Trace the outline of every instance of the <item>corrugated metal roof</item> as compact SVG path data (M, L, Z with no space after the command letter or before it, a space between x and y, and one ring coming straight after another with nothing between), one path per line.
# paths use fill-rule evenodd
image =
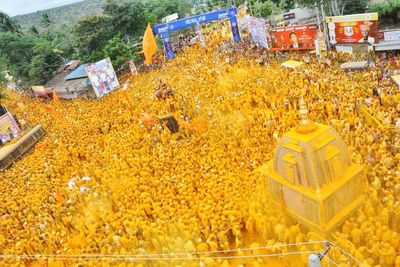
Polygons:
M70 70L75 70L78 65L80 64L80 60L72 60L66 64L67 66L67 68L65 69Z
M85 67L89 64L82 64L69 74L65 77L65 80L71 80L84 78L88 77L87 72L86 74Z

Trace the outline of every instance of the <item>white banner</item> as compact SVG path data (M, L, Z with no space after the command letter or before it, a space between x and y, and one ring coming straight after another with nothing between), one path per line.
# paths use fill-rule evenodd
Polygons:
M249 16L247 19L247 23L249 31L252 37L252 41L254 42L258 42L263 47L268 49L269 48L267 39L267 35L265 23L265 19L257 18Z
M394 31L385 31L384 34L384 41L400 41L400 30L395 30L397 31L392 30Z

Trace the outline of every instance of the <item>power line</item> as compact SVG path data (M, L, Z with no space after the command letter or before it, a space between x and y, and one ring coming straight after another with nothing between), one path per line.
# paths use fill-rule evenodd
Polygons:
M363 265L361 266L368 266L353 256L343 249L337 245L329 241L328 242L329 244L333 246L339 250L344 254L356 261L358 263Z
M214 260L223 259L235 259L258 258L262 258L271 257L292 255L305 254L311 254L319 252L317 251L297 251L295 252L286 252L271 254L248 255L232 256L216 256L200 258L198 257L193 257L155 258L148 257L144 258L130 257L111 257L111 258L99 256L95 258L77 257L64 257L56 258L45 256L25 255L0 255L0 258L5 259L47 259L63 261L190 261L208 259L216 259Z
M309 245L326 243L330 241L310 241L308 242L303 242L283 244L274 245L250 248L246 248L226 250L222 250L202 252L182 252L160 253L153 253L131 254L55 254L43 255L49 257L104 257L124 257L128 256L132 257L143 256L168 256L185 255L189 254L196 255L217 254L221 254L246 251L260 250L264 250L285 247L305 245ZM23 256L35 257L38 255L24 255ZM0 259L3 256L8 256L6 255L0 255ZM15 256L14 254L9 256Z
M363 266L366 265L337 245L329 241L310 241L308 242L301 242L258 247L237 249L202 252L187 252L143 254L91 254L69 255L39 255L41 254L33 255L0 255L0 259L25 259L29 260L42 259L64 261L190 261L208 259L237 259L260 258L293 255L318 253L318 251L305 251L285 252L266 254L243 255L231 256L207 256L211 254L220 254L238 252L274 249L278 248L295 246L320 244L322 243L331 245L350 258ZM328 258L326 259L331 263L337 265L332 259ZM189 255L192 257L176 257L180 255ZM194 254L200 257L193 257Z

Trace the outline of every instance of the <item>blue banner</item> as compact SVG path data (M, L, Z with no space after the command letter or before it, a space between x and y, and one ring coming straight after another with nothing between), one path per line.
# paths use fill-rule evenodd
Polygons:
M175 58L174 52L172 46L171 42L170 42L169 38L165 38L167 39L163 39L163 43L165 50L165 51L167 58L171 59Z
M225 9L211 12L186 18L181 19L171 22L160 24L154 26L154 30L155 34L160 34L165 33L171 31L176 31L188 27L195 26L199 24L206 23L217 20L226 19L231 17L235 17L237 14L237 10L236 6L231 8Z
M203 23L211 22L216 20L229 19L234 41L239 43L241 40L236 16L237 14L237 10L236 6L231 8L225 9L211 12L182 19L171 22L160 24L154 26L154 33L162 36L163 43L167 58L171 59L175 58L174 52L170 40L168 32L172 31L176 31L184 28L189 27L197 26Z
M230 23L231 29L233 36L234 41L236 42L240 42L241 40L237 19L234 15L233 17L230 17Z

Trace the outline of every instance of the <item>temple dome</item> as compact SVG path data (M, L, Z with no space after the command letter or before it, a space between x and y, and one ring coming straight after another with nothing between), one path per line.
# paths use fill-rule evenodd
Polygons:
M337 132L331 126L313 122L308 119L308 111L302 98L300 104L300 122L298 126L284 134L277 147L274 158L269 162L260 168L260 173L265 174L268 195L277 204L285 209L288 214L302 224L323 235L333 230L345 218L362 204L367 184L364 168L351 162L348 150L344 142Z
M346 146L344 142L335 130L330 126L314 123L315 130L306 134L299 134L296 128L284 134L280 142L277 147L273 163L274 171L291 183L297 185L301 185L304 187L310 187L316 190L320 189L326 184L333 182L340 179L345 174L345 170L349 168L351 164L350 157Z

